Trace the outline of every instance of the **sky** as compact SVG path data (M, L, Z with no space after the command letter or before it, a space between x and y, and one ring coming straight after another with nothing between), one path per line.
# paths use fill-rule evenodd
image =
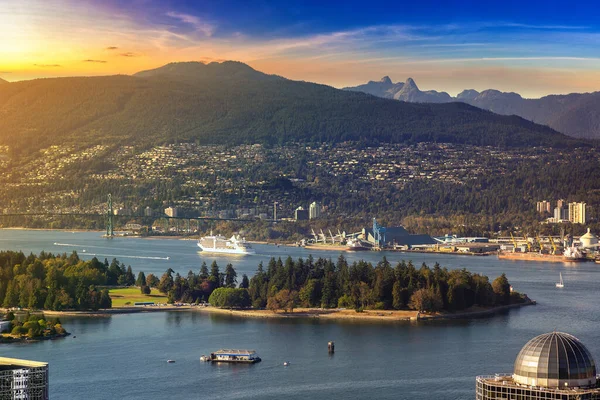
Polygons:
M224 60L243 61L258 70L292 79L322 83L336 87L353 86L388 75L394 82L413 78L422 90L442 90L454 95L465 89L514 91L531 98L547 95L600 90L600 8L592 1L433 1L326 1L218 0L212 1L102 0L0 0L0 78L10 81L50 77L128 74L178 61L218 62Z

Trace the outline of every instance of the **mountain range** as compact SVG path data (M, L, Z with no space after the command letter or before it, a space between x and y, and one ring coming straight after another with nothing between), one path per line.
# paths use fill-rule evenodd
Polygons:
M546 125L558 131L573 137L600 139L600 92L562 95L551 95L536 99L526 99L517 93L511 92L506 92L490 89L479 92L472 89L464 90L455 97L451 97L447 92L420 91L412 78L408 78L405 83L393 83L387 75L379 81L371 81L366 84L353 87L345 87L346 91L359 91L380 97L410 102L435 103L462 102L503 115L516 115L536 123Z
M2 79L1 77L0 80L0 84L2 84L9 83L7 81Z
M549 128L515 116L503 116L459 102L439 104L401 102L306 82L294 81L257 71L243 63L228 61L206 64L196 62L174 63L132 75L38 79L0 85L0 117L2 121L0 144L9 145L17 155L29 154L52 145L90 146L100 144L112 146L127 145L146 147L167 143L190 141L202 144L281 144L289 142L332 142L355 141L369 143L387 142L394 143L439 142L516 147L523 146L577 146L581 143ZM412 102L438 92L421 92L410 79L397 91Z
M443 103L453 101L453 99L447 92L438 92L434 90L428 91L421 91L412 78L408 78L404 83L401 82L393 83L389 76L385 76L379 81L370 81L366 84L361 85L354 87L349 87L343 88L343 90L364 92L370 94L380 97L408 102L433 103Z

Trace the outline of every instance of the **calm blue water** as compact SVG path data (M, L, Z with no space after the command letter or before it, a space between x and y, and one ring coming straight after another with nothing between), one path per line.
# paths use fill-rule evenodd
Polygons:
M203 399L208 396L226 399L307 399L473 399L475 375L511 371L515 356L523 345L533 336L556 329L574 334L586 344L596 359L600 361L600 311L598 307L600 266L590 263L573 265L501 261L493 257L478 257L411 254L415 266L425 262L432 266L436 261L449 268L465 268L494 278L504 271L516 290L529 294L539 304L494 317L465 321L417 323L383 323L244 319L193 312L174 312L63 319L64 326L78 337L23 345L0 345L0 355L50 362L51 399ZM0 230L0 249L63 252L77 251L83 257L116 257L137 270L161 274L169 267L184 275L190 269L198 271L203 260L210 264L214 258L199 255L194 241L120 238L109 240L101 238L99 233ZM240 274L253 274L259 261L267 262L271 256L308 257L304 249L257 245L257 256L215 258L223 268L230 261ZM199 362L199 356L222 347L240 347L256 349L264 360L260 364L248 366L217 366ZM361 257L376 263L383 254L365 253L344 253L350 261ZM327 353L328 340L336 340L336 353L331 358ZM312 255L336 259L340 253L321 251ZM388 260L395 262L409 256L396 253L387 253ZM566 287L560 291L554 287L561 271ZM286 359L292 363L288 368L281 365ZM166 359L176 359L176 364L167 364Z

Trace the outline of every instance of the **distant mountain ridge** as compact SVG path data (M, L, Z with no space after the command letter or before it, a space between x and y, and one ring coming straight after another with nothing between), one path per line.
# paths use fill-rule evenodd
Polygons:
M366 84L353 87L349 87L343 88L343 90L364 92L370 94L380 97L408 102L429 103L442 103L452 101L451 96L445 92L438 92L433 90L429 91L421 91L412 78L408 78L404 83L401 82L393 83L389 77L385 76L379 81L370 81Z
M264 80L279 80L284 78L273 75L269 75L255 70L246 64L235 61L225 61L220 63L216 62L212 62L206 64L198 62L180 62L170 63L158 68L139 72L132 76L143 78L155 78L159 77L183 81L190 81L198 82L216 79L241 79Z
M399 102L307 82L294 81L257 71L242 62L204 63L190 62L170 64L130 76L121 75L113 76L41 79L0 85L0 114L3 118L0 144L9 145L16 154L31 154L40 149L53 145L90 146L112 146L130 145L149 147L159 144L191 141L202 144L282 144L292 142L338 143L343 141L398 143L434 142L517 147L542 146L575 147L582 144L549 128L512 116L502 116L461 103L436 104ZM400 92L409 98L422 98L414 82L406 82Z
M0 79L0 84L1 84L10 83L5 80L1 78Z
M516 115L536 123L548 126L572 137L583 138L600 139L600 92L562 95L553 95L545 96L539 99L524 99L520 94L512 92L503 92L492 89L485 90L481 92L471 89L464 90L455 97L451 97L446 92L426 91L420 91L412 79L408 78L407 83L394 83L386 76L386 85L393 94L375 89L380 87L371 83L377 83L372 81L367 84L354 87L347 87L342 90L365 92L380 97L412 102L438 103L453 102L462 102L503 115ZM405 88L410 80L410 91Z

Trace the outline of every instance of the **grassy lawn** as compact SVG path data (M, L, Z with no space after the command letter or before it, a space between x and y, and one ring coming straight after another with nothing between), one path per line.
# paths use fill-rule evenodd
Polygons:
M143 295L138 287L132 287L134 288L111 289L109 292L112 302L113 307L133 306L134 302L144 302L167 303L167 296L163 295L156 288L152 288L150 295Z

